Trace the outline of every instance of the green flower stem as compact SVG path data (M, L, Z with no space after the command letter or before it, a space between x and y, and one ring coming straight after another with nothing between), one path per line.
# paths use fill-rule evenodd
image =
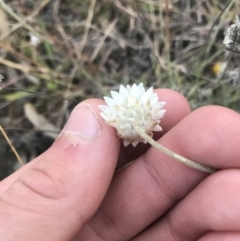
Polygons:
M138 125L134 125L134 128L139 135L150 144L157 149L163 153L184 164L188 166L204 172L211 173L213 173L217 171L217 169L215 169L206 165L201 164L190 160L168 149L157 142L155 141L142 130Z

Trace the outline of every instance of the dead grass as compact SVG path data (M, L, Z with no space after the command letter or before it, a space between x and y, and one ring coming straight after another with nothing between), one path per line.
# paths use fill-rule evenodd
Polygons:
M0 73L4 75L3 90L0 94L0 122L23 159L27 161L47 148L46 143L44 132L38 132L25 116L23 106L30 101L39 113L59 128L64 124L74 106L81 100L92 97L99 98L108 93L110 89L117 89L120 84L129 84L142 82L147 86L153 86L157 88L170 88L178 91L188 98L193 108L209 104L216 104L225 106L240 111L240 81L239 66L240 56L226 51L222 44L224 30L235 20L235 15L240 12L240 4L238 0L232 0L225 10L226 1L221 0L215 1L193 1L167 0L163 1L139 0L104 0L100 1L92 0L74 0L70 1L58 0L32 1L25 0L21 1L6 1L9 7L8 16L9 31L1 29L1 39L6 41L0 41ZM30 35L37 36L41 41L38 46L31 45ZM1 146L0 151L0 162L6 162L2 157L1 153L10 151L8 147ZM220 71L222 62L227 66L224 71Z

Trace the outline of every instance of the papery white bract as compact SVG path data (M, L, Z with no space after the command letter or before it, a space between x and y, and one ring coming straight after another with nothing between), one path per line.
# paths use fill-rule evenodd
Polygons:
M165 102L159 102L157 94L153 92L153 88L152 87L146 91L142 83L138 85L134 84L131 88L129 85L125 88L122 84L120 87L119 92L111 91L112 98L104 97L107 105L100 105L99 108L103 111L99 114L106 120L106 123L116 128L118 136L122 139L124 146L131 144L135 146L140 142L146 143L146 140L142 139L139 135L135 130L133 125L135 124L139 126L147 134L152 137L154 131L161 131L160 120L163 116L165 112L162 108L165 104Z
M240 36L240 20L237 14L236 17L236 23L232 24L229 28L225 30L224 34L225 36L223 42L224 45L227 50L230 51L238 53L240 53L240 40L239 42Z

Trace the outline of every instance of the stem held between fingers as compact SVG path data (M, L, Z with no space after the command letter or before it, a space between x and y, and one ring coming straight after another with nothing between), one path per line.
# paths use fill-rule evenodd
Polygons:
M210 167L206 165L201 164L188 159L168 149L157 142L155 141L142 130L138 125L134 125L134 128L137 133L145 140L154 147L163 153L184 164L195 169L205 172L209 173L213 173L217 171L217 169Z

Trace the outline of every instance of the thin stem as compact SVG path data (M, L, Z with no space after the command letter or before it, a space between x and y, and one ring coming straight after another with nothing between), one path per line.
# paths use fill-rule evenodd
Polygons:
M203 171L203 172L212 173L216 172L217 170L213 168L190 160L170 150L163 146L159 143L155 141L142 130L138 125L134 125L134 128L139 135L150 144L157 149L167 155L184 164L190 167Z
M84 48L87 41L89 32L89 28L91 24L94 13L94 7L96 3L96 0L91 0L90 5L88 11L88 15L86 21L86 23L84 31L83 39L82 39L79 51L79 54L77 55L81 56L81 54Z
M1 125L0 126L0 130L2 133L4 137L8 143L15 155L21 165L23 166L24 164L21 158L12 144L6 133Z

